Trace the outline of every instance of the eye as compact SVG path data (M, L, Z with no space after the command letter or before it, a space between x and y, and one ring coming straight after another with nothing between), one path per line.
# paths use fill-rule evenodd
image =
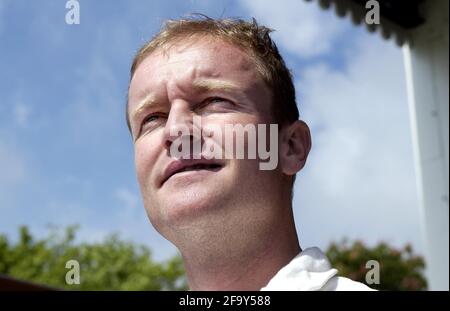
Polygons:
M234 103L229 100L225 99L221 97L213 96L215 97L210 97L204 100L199 106L200 109L206 109L210 106L210 109L229 109L233 107Z
M229 102L229 101L220 97L212 97L205 100L206 103L212 103L225 102Z
M150 122L155 121L160 117L157 115L152 114L147 116L143 119L142 124L143 125L144 125Z
M142 121L140 126L139 135L144 134L142 133L147 132L159 126L162 116L159 114L157 114L153 113L155 114L150 114L145 117Z

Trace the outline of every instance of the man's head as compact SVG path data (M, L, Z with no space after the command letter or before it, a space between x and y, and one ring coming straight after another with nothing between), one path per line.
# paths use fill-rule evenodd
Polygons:
M241 20L226 19L222 20L217 20L205 17L204 18L194 19L168 20L162 30L139 50L134 59L131 68L131 79L137 68L146 57L159 48L166 48L180 41L193 41L203 38L215 38L235 45L246 52L253 62L260 75L271 91L272 103L272 111L275 121L280 124L292 123L299 118L299 114L295 98L295 91L290 71L287 67L276 46L269 35L272 30L266 27L258 25L254 19L252 23ZM126 116L128 126L131 130L128 111Z
M310 137L307 125L298 120L299 116L295 100L295 91L290 73L269 35L270 29L260 26L254 21L250 23L240 20L215 20L208 18L195 18L168 22L158 34L137 53L132 65L127 110L127 119L134 142L136 171L147 212L156 229L179 247L193 237L199 238L214 235L222 235L233 232L255 235L273 230L272 225L290 213L291 187L294 176L304 166L310 147ZM192 162L175 159L169 151L176 138L171 134L186 125L193 131L193 119L200 116L204 128L218 127L223 129L226 125L252 125L276 123L280 126L278 138L278 151L279 165L273 170L260 170L257 159L227 159ZM211 141L220 147L224 146L214 135L201 140ZM184 166L189 171L179 172Z

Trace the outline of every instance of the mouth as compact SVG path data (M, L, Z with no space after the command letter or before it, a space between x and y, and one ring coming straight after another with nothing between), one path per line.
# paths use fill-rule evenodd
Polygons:
M196 161L189 161L184 160L180 161L171 162L165 171L164 176L161 183L161 186L168 180L173 177L179 175L186 175L191 174L196 172L200 173L205 172L216 172L220 170L223 166L222 164L218 163L204 163Z

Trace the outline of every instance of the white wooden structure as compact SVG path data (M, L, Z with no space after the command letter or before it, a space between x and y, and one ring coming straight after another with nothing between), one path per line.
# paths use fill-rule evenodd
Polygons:
M411 126L413 141L419 201L424 232L428 281L430 290L449 290L449 63L448 0L429 0L424 5L425 23L412 32L409 40L403 47L404 58Z

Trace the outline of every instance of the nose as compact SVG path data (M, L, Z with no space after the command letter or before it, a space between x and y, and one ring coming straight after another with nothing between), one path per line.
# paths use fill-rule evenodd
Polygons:
M183 101L178 101L172 103L171 107L164 130L164 135L165 147L169 150L175 140L178 139L184 140L187 139L191 144L194 138L193 131L194 126L193 121L194 115L190 108L188 103Z

